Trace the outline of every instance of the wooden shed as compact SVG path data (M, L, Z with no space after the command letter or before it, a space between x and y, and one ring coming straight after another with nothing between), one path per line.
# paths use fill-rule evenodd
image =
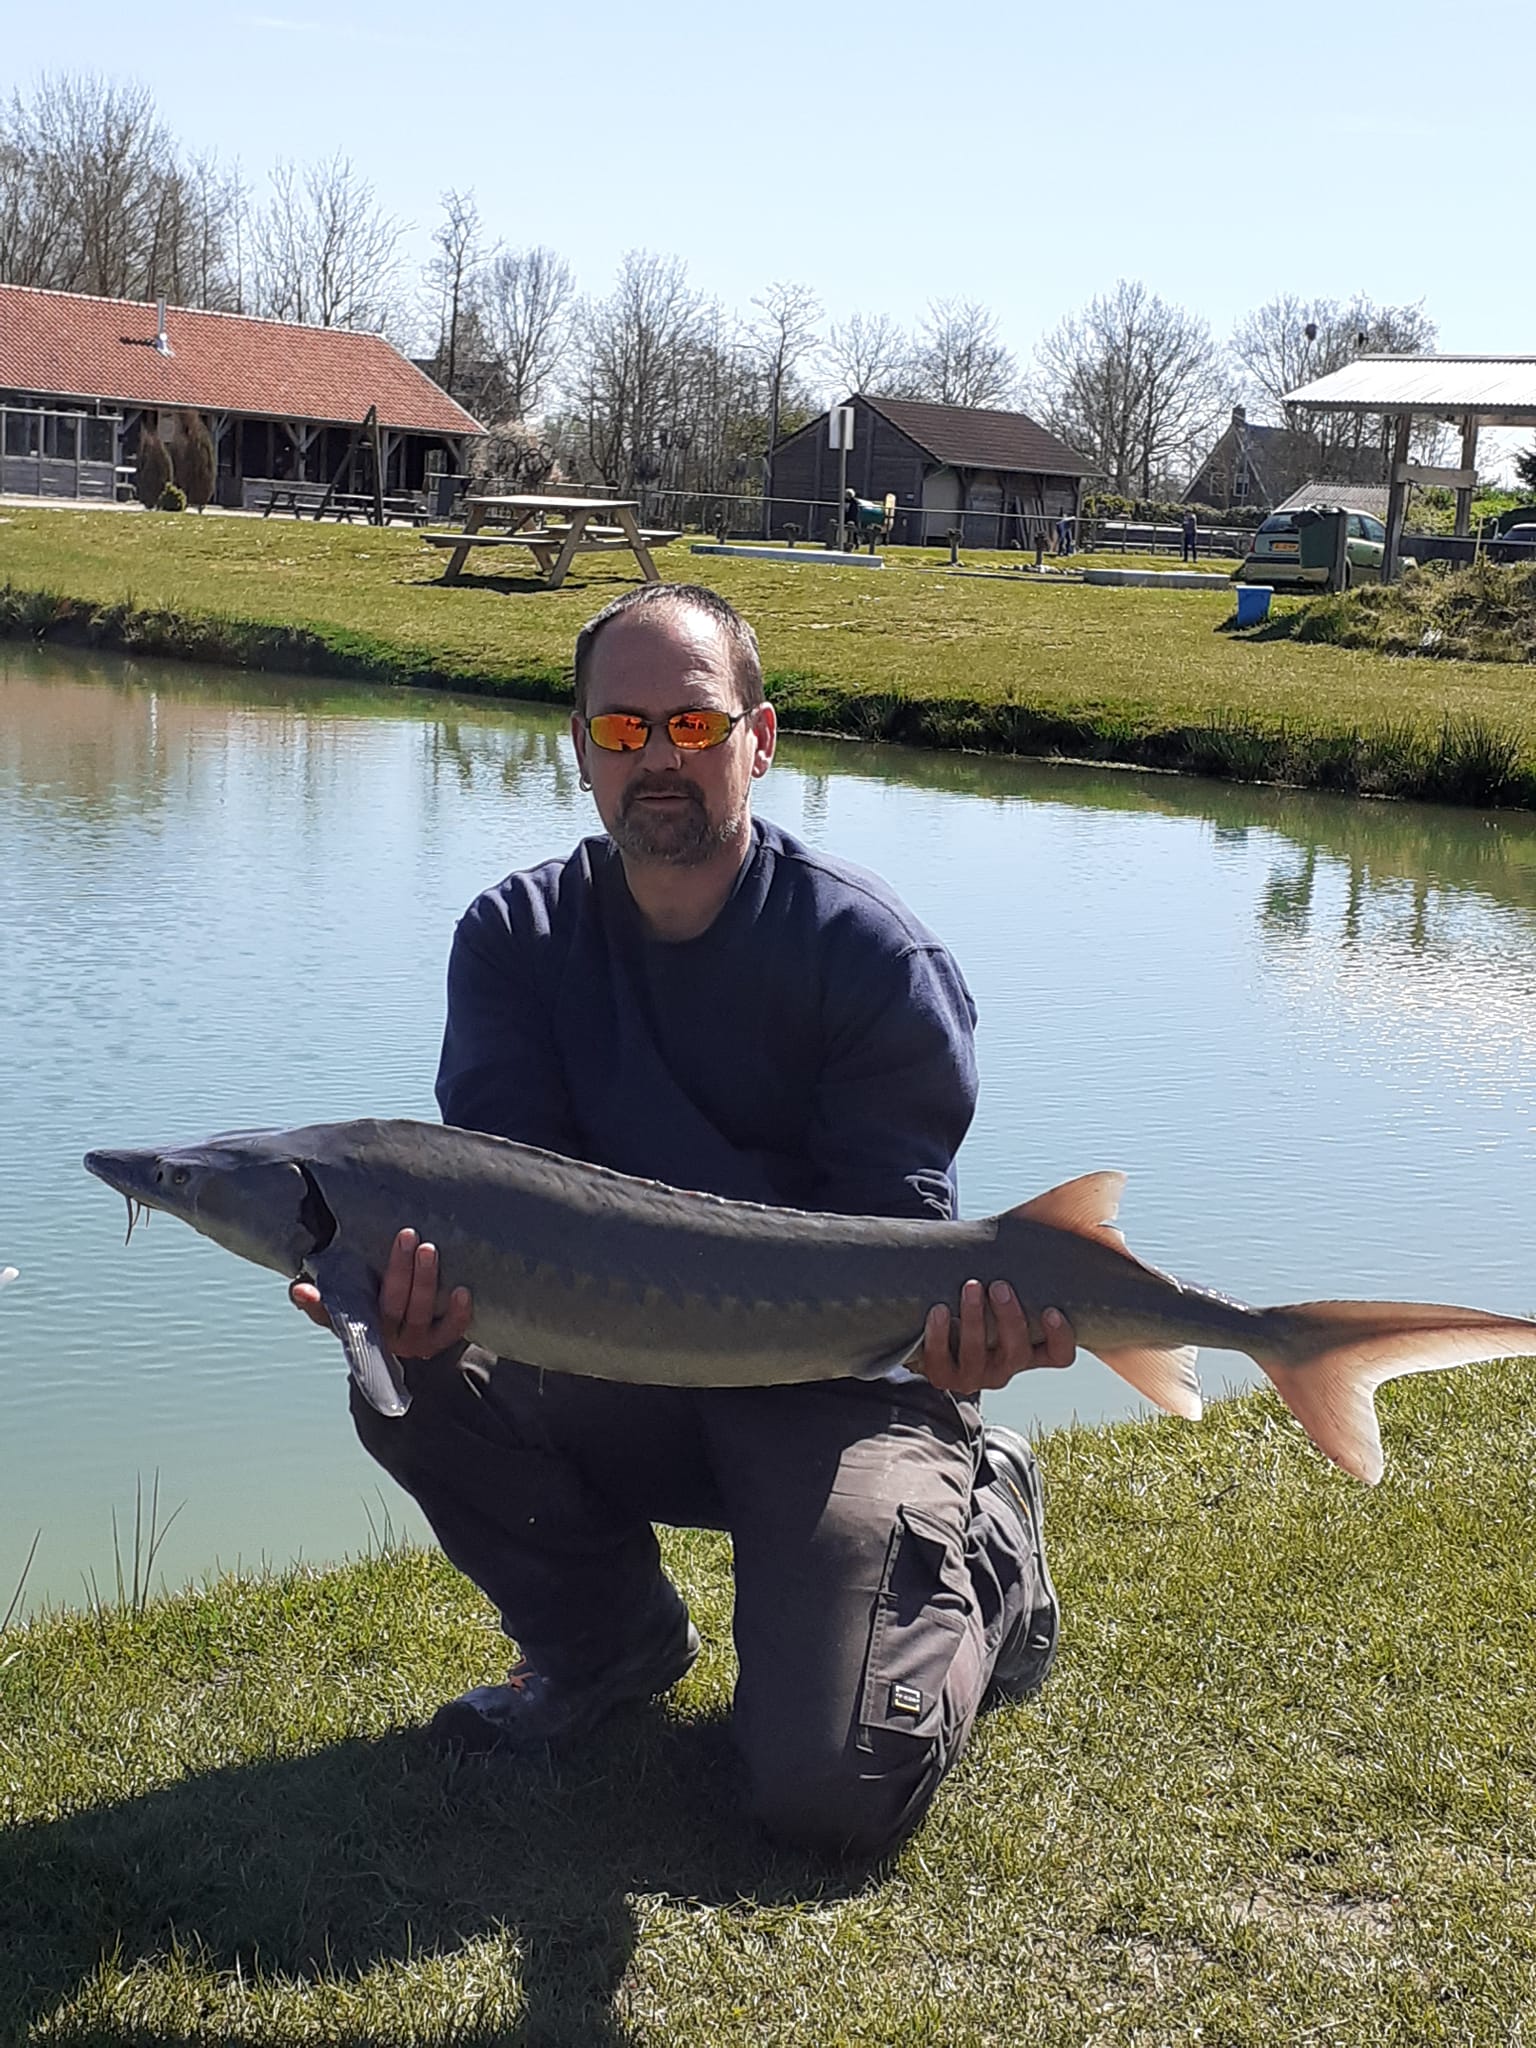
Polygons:
M960 407L859 394L844 402L854 412L854 439L847 466L848 486L861 498L877 501L894 494L897 512L892 539L897 543L942 544L953 529L971 547L1028 546L1064 514L1078 515L1085 480L1096 472L1090 462L1022 412ZM840 456L828 443L828 413L777 443L769 464L770 532L781 537L789 524L818 539L836 515Z
M57 497L112 497L116 469L134 459L140 426L188 410L203 414L217 450L216 501L229 507L260 501L273 482L329 482L341 467L369 459L354 432L370 409L377 408L385 493L420 492L431 469L462 470L469 442L484 432L478 422L380 335L0 285L0 487L8 492Z

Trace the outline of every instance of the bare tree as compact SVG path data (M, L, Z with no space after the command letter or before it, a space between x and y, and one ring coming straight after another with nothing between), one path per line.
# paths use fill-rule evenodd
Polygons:
M301 172L291 163L279 162L271 175L272 197L253 222L252 247L256 309L268 316L318 326L379 331L397 322L401 314L400 247L405 225L378 207L372 188L340 153Z
M633 250L625 255L615 289L606 299L583 306L580 322L580 363L570 396L585 422L585 459L601 478L626 488L657 476L665 433L668 445L680 421L681 401L702 309L701 297L689 288L681 261Z
M1037 350L1042 407L1053 430L1097 462L1113 490L1151 496L1155 488L1181 486L1198 450L1230 405L1230 381L1204 321L1163 301L1140 283L1121 280L1112 293L1095 297L1086 308L1060 322Z
M475 302L483 260L480 217L474 194L449 190L441 195L443 218L431 236L436 252L425 268L424 277L438 333L434 363L438 382L456 399L467 395L461 388L461 341L467 338L465 329L479 327L475 317Z
M937 403L967 407L995 407L1004 405L1012 394L1018 374L1015 359L999 338L996 316L973 301L932 300L920 328L913 360L913 394Z
M547 247L499 252L488 265L476 303L486 346L495 362L500 382L495 408L496 417L525 420L538 415L570 340L574 307L574 281L568 264Z
M1343 413L1290 408L1291 418L1281 403L1287 392L1345 366L1361 353L1412 354L1432 348L1437 330L1421 305L1378 306L1362 293L1345 302L1330 300L1303 301L1291 293L1274 299L1237 323L1230 348L1242 372L1254 407L1273 422L1290 424L1309 444L1304 468L1337 481L1365 481L1383 472L1389 428L1384 421ZM1421 454L1442 437L1432 422L1416 435L1416 447Z
M764 456L775 447L779 438L786 383L817 347L822 308L815 294L804 285L773 282L762 296L751 301L759 313L750 330L750 342L761 364L766 385L767 413ZM763 535L768 536L769 504L765 497L763 509Z
M915 378L912 337L886 314L866 315L855 312L844 324L834 325L823 351L823 362L840 395L911 396Z
M229 183L209 159L182 162L145 86L107 82L86 73L45 76L25 99L18 91L0 114L0 281L123 298L164 296L183 303L226 306L232 299L228 246L231 228Z

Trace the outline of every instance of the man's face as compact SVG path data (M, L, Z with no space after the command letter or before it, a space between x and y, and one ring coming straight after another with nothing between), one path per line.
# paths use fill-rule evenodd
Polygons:
M600 817L614 843L627 858L697 866L741 839L747 827L750 782L767 769L774 751L775 721L772 708L765 705L744 716L720 746L701 750L678 749L667 735L664 720L676 711L708 708L737 713L741 708L726 640L712 620L686 607L669 607L618 617L600 634L588 669L586 717L621 711L655 721L643 751L609 752L592 744L582 717L572 717L572 735L581 768L591 782Z

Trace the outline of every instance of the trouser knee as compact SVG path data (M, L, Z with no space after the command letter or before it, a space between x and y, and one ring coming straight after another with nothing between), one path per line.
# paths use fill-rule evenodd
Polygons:
M749 1777L749 1808L765 1830L783 1845L845 1860L874 1861L894 1852L923 1819L945 1769L938 1742L877 1733L872 1751L852 1747L815 1757L781 1744L771 1755L746 1759Z

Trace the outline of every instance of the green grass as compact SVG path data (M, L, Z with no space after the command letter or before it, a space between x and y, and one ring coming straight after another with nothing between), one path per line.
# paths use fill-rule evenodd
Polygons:
M1536 709L1528 664L1386 658L1372 650L1221 631L1233 613L1230 594L1094 588L1056 579L949 576L941 551L894 551L884 572L693 557L682 542L659 552L668 579L707 577L758 626L773 695L790 726L938 746L1118 759L1227 777L1536 806ZM579 623L630 580L606 563L552 593L525 577L470 577L456 589L440 583L442 563L412 532L290 522L18 509L0 529L0 628L199 659L560 700L566 695L570 649ZM968 566L1017 565L1019 557L966 553Z
M1164 1422L1058 1433L1043 1443L1066 1634L1058 1669L1039 1700L991 1714L918 1835L887 1870L836 1872L770 1850L740 1822L729 1740L728 1551L714 1536L674 1537L669 1556L707 1636L702 1662L667 1704L627 1715L570 1756L450 1767L426 1754L415 1732L438 1700L494 1670L501 1650L491 1616L441 1560L392 1550L333 1572L222 1580L144 1609L45 1615L0 1637L0 2041L497 2042L667 2048L723 2043L1080 2044L1509 2044L1527 2040L1536 2003L1536 1738L1531 1590L1536 1578L1536 1431L1525 1364L1394 1385L1383 1397L1389 1475L1372 1493L1325 1469L1267 1395L1217 1405L1198 1429Z

